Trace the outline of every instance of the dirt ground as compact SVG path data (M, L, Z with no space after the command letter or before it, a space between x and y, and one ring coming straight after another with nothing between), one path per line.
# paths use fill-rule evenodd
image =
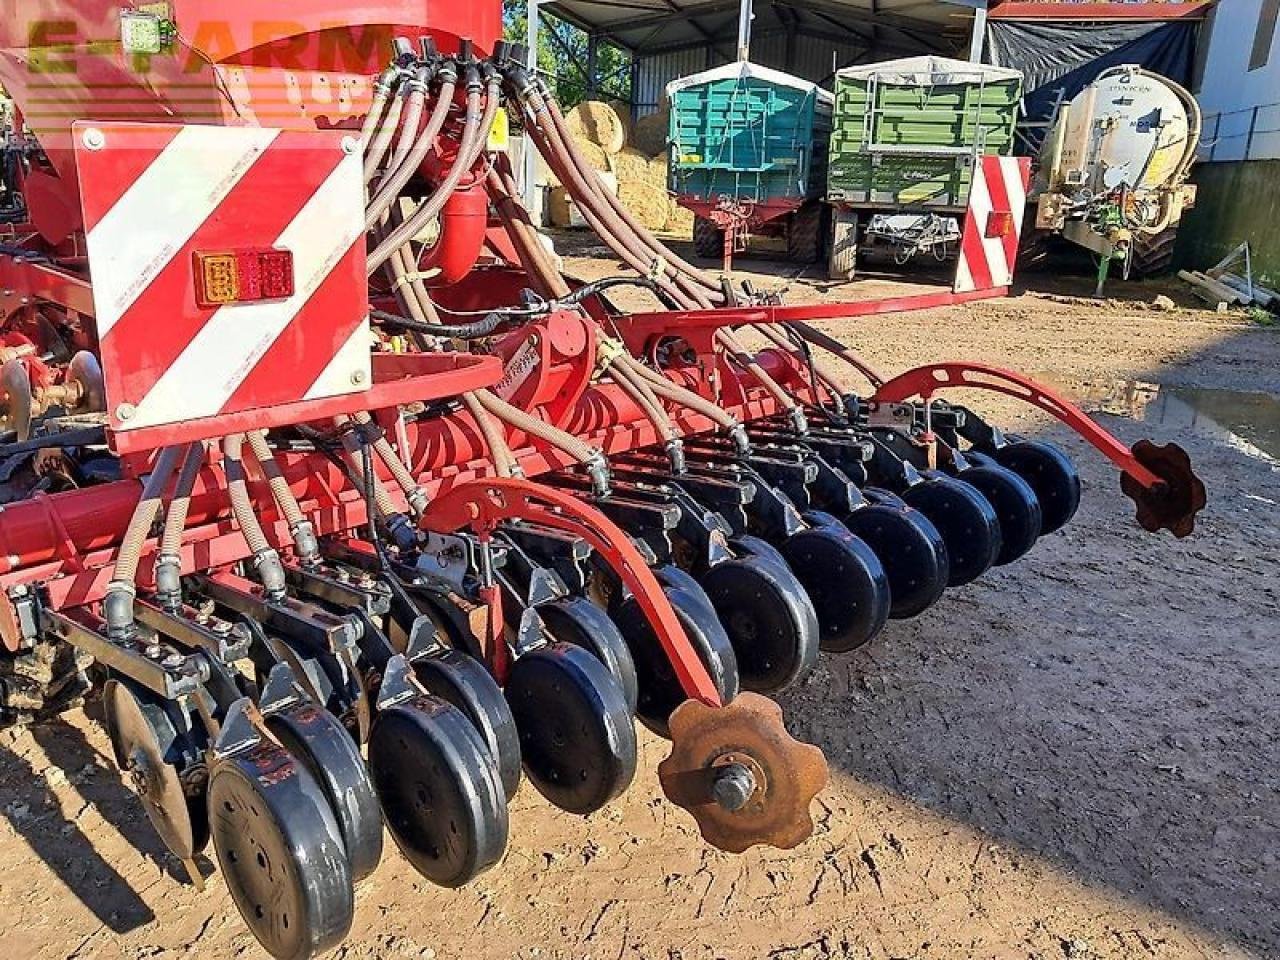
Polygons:
M665 744L642 731L638 780L626 796L587 820L554 811L525 784L513 805L511 844L503 863L466 889L447 892L425 884L392 850L360 889L354 930L337 957L536 958L694 960L705 958L1021 958L1280 958L1280 465L1252 444L1206 432L1202 416L1161 424L1099 414L1127 442L1149 433L1187 446L1211 496L1192 539L1142 534L1109 466L1043 417L986 395L979 402L999 422L1057 440L1079 459L1087 491L1078 519L1017 563L956 591L917 620L892 624L867 650L823 660L815 675L781 700L794 731L822 746L832 765L832 782L819 798L816 836L797 850L724 855L702 845L689 819L661 798L655 775ZM106 737L80 712L60 724L0 733L0 941L5 958L260 956L215 872L202 895L183 882L110 762ZM1151 401L1154 390L1111 389L1119 381L1280 394L1280 332L1195 307L1177 288L1115 285L1109 303L1086 300L1087 279L1032 277L1027 282L1051 292L923 313L825 324L887 370L947 357L986 359L1126 401ZM868 297L898 287L873 280L843 286L795 281L789 299ZM579 245L567 266L587 277L613 270ZM743 264L761 270L760 286L776 286L788 277L786 265ZM1170 312L1147 305L1161 291L1180 301Z

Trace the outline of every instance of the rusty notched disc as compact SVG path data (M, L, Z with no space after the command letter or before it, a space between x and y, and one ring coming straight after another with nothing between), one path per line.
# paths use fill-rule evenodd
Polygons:
M1158 445L1148 440L1140 440L1132 446L1132 456L1164 481L1164 487L1148 490L1126 474L1121 475L1122 492L1137 503L1136 521L1146 530L1152 532L1168 528L1176 538L1186 537L1193 531L1196 514L1205 507L1207 500L1205 486L1195 474L1188 455L1183 448L1173 443Z
M773 700L746 691L724 707L714 708L693 700L685 701L671 715L672 754L659 766L659 777L668 799L692 813L706 842L720 849L738 854L759 843L787 849L804 842L814 830L809 808L814 797L827 783L828 766L820 748L793 739L784 727L781 709ZM727 804L716 797L717 781L733 770L741 776L739 802Z

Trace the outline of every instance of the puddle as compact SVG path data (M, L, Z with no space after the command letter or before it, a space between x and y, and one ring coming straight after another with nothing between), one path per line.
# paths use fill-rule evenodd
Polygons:
M1058 384L1065 392L1088 411L1124 416L1160 427L1162 435L1171 436L1182 430L1191 430L1214 438L1250 456L1280 464L1280 397L1268 394L1204 388L1168 386L1140 381L1111 380L1107 381L1087 380Z

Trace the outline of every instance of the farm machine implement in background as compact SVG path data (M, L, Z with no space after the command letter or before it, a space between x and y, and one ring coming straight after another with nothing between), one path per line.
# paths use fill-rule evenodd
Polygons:
M1013 373L977 364L940 364L885 377L812 323L857 312L857 305L787 306L699 271L654 240L592 177L544 84L523 70L524 50L501 41L497 2L420 4L399 0L297 6L294 24L255 24L208 0L179 0L137 8L82 3L83 21L6 21L0 76L16 107L8 141L0 335L0 706L7 721L41 720L92 691L120 766L164 843L201 883L197 859L210 844L244 922L273 957L305 958L340 943L352 925L354 886L381 861L384 829L415 869L446 888L465 884L503 857L510 799L524 779L558 808L585 816L619 797L636 775L636 720L672 743L658 774L666 796L694 816L706 841L724 850L801 844L813 829L808 810L828 771L820 749L791 738L773 696L807 676L821 651L848 652L995 566L1016 560L1075 513L1081 484L1069 460L1049 443L1008 436L938 393L977 386L1024 399L1060 418L1116 462L1145 527L1187 535L1205 494L1177 446L1122 445L1064 401ZM520 202L495 119L508 110L628 273L583 284L557 272ZM610 291L641 287L657 309L632 315L613 308ZM870 383L856 395L819 358L830 356Z

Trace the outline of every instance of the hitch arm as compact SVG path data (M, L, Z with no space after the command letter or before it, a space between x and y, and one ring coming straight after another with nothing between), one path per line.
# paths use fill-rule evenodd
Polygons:
M481 536L489 536L505 521L521 519L582 538L605 559L636 599L672 665L686 695L715 708L722 705L716 687L688 639L660 585L627 534L599 512L567 492L516 478L493 478L459 484L431 502L420 522L425 530L448 535L468 529Z

